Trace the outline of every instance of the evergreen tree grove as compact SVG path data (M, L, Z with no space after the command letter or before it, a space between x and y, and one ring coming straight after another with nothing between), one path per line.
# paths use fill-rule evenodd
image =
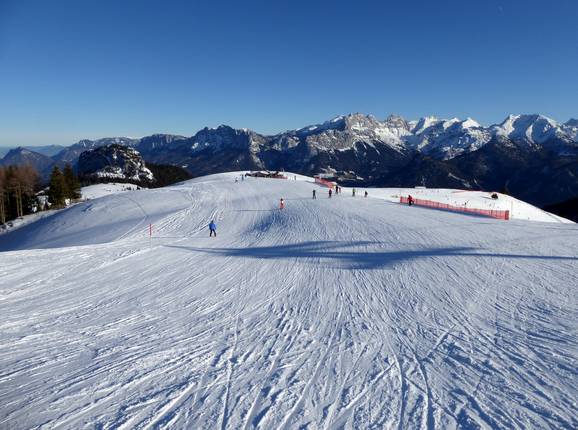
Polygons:
M59 168L55 166L52 171L50 178L48 195L51 203L57 206L63 206L65 203L65 198L67 198L67 185L64 176Z
M66 197L72 199L70 200L75 200L81 198L81 190L80 183L78 179L74 173L72 168L70 164L66 164L63 171L64 180L66 185L66 194L65 192Z

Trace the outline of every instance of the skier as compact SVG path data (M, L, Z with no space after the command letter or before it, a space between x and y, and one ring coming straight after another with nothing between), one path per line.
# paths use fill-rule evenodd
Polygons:
M280 201L279 209L282 210L283 210L285 206L284 200L285 199L281 198Z
M316 199L316 190L314 189L312 193L312 198L315 199Z
M329 198L333 197L332 196L332 189L330 188L328 192Z
M364 196L366 198L368 197L368 193L366 190Z
M352 196L355 197L355 196L356 191L354 187L352 190Z
M238 183L238 178L235 178L235 183Z
M410 195L408 195L408 205L411 206L413 205L413 197Z
M214 221L215 220L212 220L209 225L210 235L210 237L214 235L216 238L216 225Z

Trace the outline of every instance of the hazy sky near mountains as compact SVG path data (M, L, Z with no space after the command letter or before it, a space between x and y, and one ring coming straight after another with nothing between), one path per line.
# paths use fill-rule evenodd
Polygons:
M0 0L0 146L70 144L82 138L113 136L141 136L158 132L192 135L200 128L223 123L264 133L274 133L322 121L349 112L371 113L381 119L394 112L411 119L426 115L472 117L486 125L501 121L508 113L541 113L563 122L578 115L578 0L504 0L372 1L290 1L50 0Z

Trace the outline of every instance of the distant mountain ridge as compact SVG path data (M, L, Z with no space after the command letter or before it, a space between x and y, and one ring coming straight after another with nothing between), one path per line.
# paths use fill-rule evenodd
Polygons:
M46 156L51 157L55 155L59 152L66 148L66 146L60 145L46 145L44 146L25 146L22 147L29 150ZM0 147L0 161L10 150L18 148L16 147Z
M30 165L34 167L43 179L47 178L54 164L54 160L50 157L23 147L17 147L19 148L10 149L0 161L0 166L19 165Z
M510 115L500 123L485 127L472 119L440 119L428 116L412 122L393 114L381 121L372 115L356 113L340 116L324 122L272 135L265 135L246 129L235 129L225 125L214 128L204 128L191 137L167 134L157 134L140 138L116 137L81 141L64 149L49 159L56 164L72 163L75 167L81 154L85 151L114 144L135 148L147 162L175 165L186 169L194 176L233 170L280 169L306 174L329 173L345 184L407 186L422 185L426 186L493 189L510 189L513 194L536 204L547 204L578 195L578 120L572 119L562 124L541 115ZM41 158L36 161L43 166L47 160Z

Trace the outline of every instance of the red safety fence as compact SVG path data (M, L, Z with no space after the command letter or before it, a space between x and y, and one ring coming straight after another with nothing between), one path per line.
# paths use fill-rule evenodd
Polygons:
M333 189L335 187L335 183L321 178L315 177L315 183L317 183Z
M458 206L427 200L413 198L412 203L417 206L421 206L452 211L470 213L505 220L510 220L510 210L498 210L482 209L470 208L463 206ZM408 204L408 197L400 197L400 203L404 204Z

